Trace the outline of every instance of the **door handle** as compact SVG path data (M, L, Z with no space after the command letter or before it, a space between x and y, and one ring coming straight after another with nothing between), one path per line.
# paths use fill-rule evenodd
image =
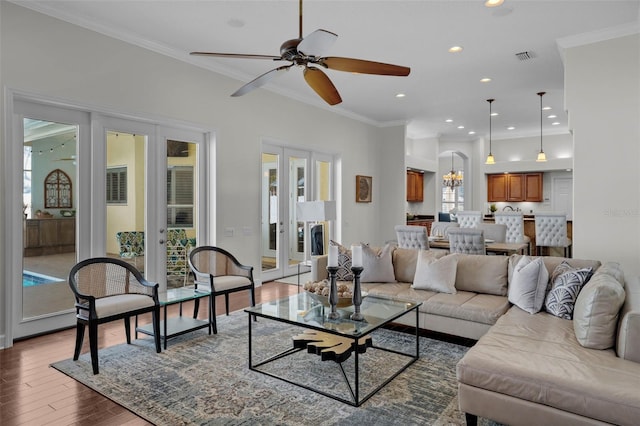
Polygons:
M161 239L159 240L159 244L161 244L161 245L165 243L165 241Z

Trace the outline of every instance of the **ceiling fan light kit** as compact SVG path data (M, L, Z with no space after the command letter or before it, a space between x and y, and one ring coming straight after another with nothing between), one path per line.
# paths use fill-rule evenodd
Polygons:
M330 105L340 104L342 100L337 90L329 78L320 68L355 73L394 76L409 76L410 68L402 66L353 58L337 57L321 57L322 53L328 49L337 39L337 35L321 28L302 38L302 0L299 0L299 38L284 41L280 48L280 56L266 55L225 53L194 51L191 55L244 59L264 59L276 61L289 61L291 64L276 68L261 75L243 86L230 96L234 97L241 96L253 90L263 86L273 78L288 70L295 65L302 68L305 81L322 99Z

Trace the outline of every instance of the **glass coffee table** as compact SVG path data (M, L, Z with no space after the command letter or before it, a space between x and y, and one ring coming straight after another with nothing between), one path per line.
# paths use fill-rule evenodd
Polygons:
M363 299L361 310L365 317L365 321L354 321L348 318L353 311L353 306L338 308L340 319L328 319L329 308L303 292L281 299L245 309L248 314L249 369L262 373L354 406L359 406L390 382L419 358L418 308L422 303L385 299L368 296ZM325 390L304 381L304 377L293 378L285 368L270 370L268 365L303 351L307 351L306 357L310 369L313 362L331 362L337 365L336 377L342 377L348 392L346 397L336 394L335 389ZM281 335L277 346L286 349L274 354L256 353L269 351L256 342L255 334L262 321L254 324L253 316L291 325L291 333L284 333L290 341L283 344ZM399 347L383 344L387 339L379 339L375 332L401 317L411 313L415 314L415 335L394 331L388 332L401 334ZM375 356L377 360L392 364L387 371L375 371L376 381L363 391L361 387L361 377L366 373L371 376L371 371L365 370L370 366L367 355Z
M213 299L210 291L198 290L191 287L181 287L169 289L158 293L160 306L163 311L163 318L160 322L160 337L163 342L163 349L167 350L167 340L171 338L203 328L208 328L209 334L211 334L213 325L212 317L213 307L212 308ZM209 297L208 310L208 320L203 320L182 315L182 305L180 305L179 316L170 318L167 317L167 307L170 305L199 299L204 297ZM152 336L154 335L152 323L138 327L136 315L136 324L135 331Z

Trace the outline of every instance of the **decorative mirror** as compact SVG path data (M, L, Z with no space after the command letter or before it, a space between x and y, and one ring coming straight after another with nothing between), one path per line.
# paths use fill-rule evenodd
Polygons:
M47 175L45 182L45 208L72 208L72 182L68 175L63 171L59 169L56 169Z

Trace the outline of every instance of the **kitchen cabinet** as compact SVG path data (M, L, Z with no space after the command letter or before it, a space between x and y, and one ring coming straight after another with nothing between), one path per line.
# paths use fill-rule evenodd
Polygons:
M487 175L488 202L520 202L524 201L533 202L542 202L543 198L542 189L543 173L539 172L533 173L523 173L493 174Z
M424 198L424 177L423 173L417 171L409 170L408 169L406 179L407 191L406 189L407 197L407 201L412 202L422 202Z

